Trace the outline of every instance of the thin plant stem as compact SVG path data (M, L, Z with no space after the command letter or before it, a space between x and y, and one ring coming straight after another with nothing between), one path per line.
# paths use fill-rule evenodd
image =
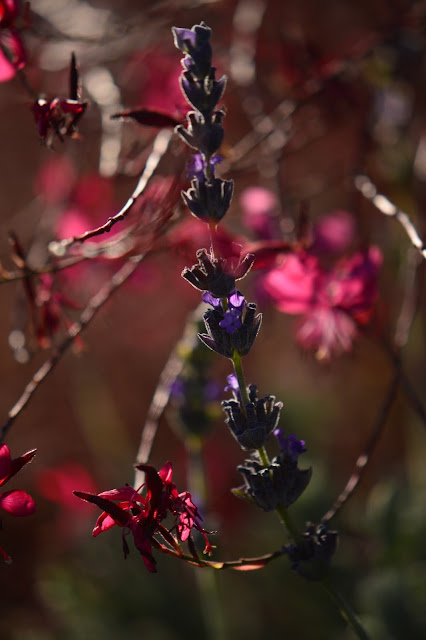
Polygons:
M301 542L301 535L294 524L290 515L288 511L285 507L280 504L277 506L276 510L280 520L285 527L288 532L295 542Z
M379 193L376 186L367 175L359 175L355 177L355 186L365 198L371 201L378 211L385 215L396 219L401 225L408 237L412 245L425 260L426 258L426 248L425 244L419 235L410 218L407 213L401 210L385 196Z
M264 467L268 467L270 462L269 459L268 455L266 451L265 447L262 447L257 450L257 451L259 455L261 462L262 463Z
M232 360L234 367L235 374L237 378L242 401L242 405L243 409L249 402L242 364L242 360L240 356L236 350L234 352Z
M338 608L342 616L350 626L360 640L370 640L370 637L362 626L355 612L343 596L335 588L328 579L323 579L321 583Z

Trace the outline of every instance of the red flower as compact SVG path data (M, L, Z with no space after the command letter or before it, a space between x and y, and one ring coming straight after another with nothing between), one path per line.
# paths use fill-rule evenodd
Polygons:
M82 102L78 100L59 98L55 98L48 100L40 98L34 103L32 109L40 137L44 143L50 146L56 136L63 142L65 136L75 137L77 129L77 124L87 108L87 102Z
M35 513L36 505L33 499L25 492L21 490L11 490L0 494L0 507L8 513L16 517L23 517ZM11 458L9 447L6 444L0 445L0 488L26 464L34 457L36 450L34 449L15 459ZM0 546L0 552L6 562L12 561L10 557Z
M15 28L15 22L20 12L20 4L19 0L0 0L0 82L4 82L9 80L15 76L16 72L24 67L26 62L26 56L24 47L22 41Z
M137 491L129 486L103 492L97 495L74 491L76 496L98 506L104 510L98 519L93 531L94 537L116 525L123 527L123 547L125 558L129 551L126 539L128 532L132 533L135 545L141 554L146 567L152 573L156 572L156 562L152 554L152 546L162 548L161 544L154 536L159 533L175 550L179 545L171 532L176 529L180 540L185 541L189 538L192 528L197 529L204 537L206 544L204 553L210 553L212 549L206 534L200 523L201 518L189 492L178 493L176 486L172 481L172 463L166 463L158 472L150 465L137 465L137 468L145 473L146 481ZM176 519L172 529L166 529L161 523L169 513ZM145 495L140 493L145 486Z
M365 324L369 321L377 294L377 279L382 260L381 251L376 247L370 247L369 251L356 253L338 261L331 270L326 270L320 263L317 257L305 251L286 256L281 264L267 273L263 280L264 289L279 310L285 313L303 315L296 336L299 343L306 349L314 349L319 360L327 360L332 356L351 349L353 340L357 334L357 326Z
M45 144L51 146L56 136L63 142L65 136L77 137L77 124L85 112L88 103L81 100L78 71L75 55L71 55L69 86L69 98L61 98L55 97L47 100L41 97L33 104L32 109L40 137Z

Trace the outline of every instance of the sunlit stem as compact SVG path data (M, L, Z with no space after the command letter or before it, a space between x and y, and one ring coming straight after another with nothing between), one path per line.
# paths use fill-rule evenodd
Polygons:
M260 458L261 462L264 467L268 467L270 463L268 455L266 451L265 447L262 447L258 449L257 452Z
M217 225L214 221L210 221L208 224L210 240L210 251L212 260L216 259L215 258L215 242L217 230Z
M243 411L245 411L245 405L249 403L249 399L247 391L247 387L245 381L241 357L238 352L234 350L232 360L239 387L242 403L241 402Z

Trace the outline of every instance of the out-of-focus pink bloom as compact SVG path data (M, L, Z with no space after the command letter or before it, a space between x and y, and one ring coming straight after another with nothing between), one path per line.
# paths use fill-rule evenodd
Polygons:
M89 473L82 465L72 462L65 462L59 466L42 470L37 476L37 487L41 495L47 499L75 512L80 512L87 513L88 505L77 499L72 492L75 486L79 486L88 492L95 492L96 489L94 481Z
M44 203L50 206L55 206L67 202L73 187L76 181L76 173L73 164L67 156L56 154L56 157L50 158L42 164L35 178L34 189L37 195L42 199Z
M352 215L346 211L342 210L337 210L321 217L315 225L314 230L314 242L311 251L317 254L341 254L348 250L350 247L355 235L355 221Z
M92 519L92 510L88 503L78 499L73 493L73 489L78 485L84 491L96 493L97 489L94 481L88 470L78 463L65 461L57 466L41 470L36 476L36 484L39 494L44 498L57 506L50 522L49 533L52 539L48 544L55 544L64 550L78 539L87 534L88 521Z
M278 204L277 199L273 192L262 187L251 187L244 190L241 195L239 201L242 212L242 218L244 225L256 235L258 239L267 240L271 240L279 238L281 234L278 213Z
M141 554L146 567L152 573L156 572L156 562L152 554L152 546L161 547L161 543L153 537L158 532L174 548L177 544L170 532L176 528L180 541L187 541L193 527L202 534L206 542L205 553L211 553L211 546L208 540L206 532L200 524L201 518L196 507L192 501L191 495L187 492L178 493L176 486L172 481L172 463L166 463L158 472L150 465L137 465L137 468L145 473L146 481L137 491L129 486L103 492L97 495L75 491L76 496L98 506L104 510L97 520L93 533L94 537L116 525L123 527L123 550L126 558L129 551L126 539L128 532L133 535L135 546ZM175 518L175 523L171 530L166 529L161 523L169 513ZM146 488L144 496L140 493L144 487Z
M359 325L367 324L372 314L373 305L377 295L377 279L382 260L381 251L376 247L370 247L368 251L355 253L338 261L331 270L326 270L320 263L317 257L307 252L303 252L287 255L280 265L268 272L263 279L264 290L279 310L285 313L302 315L296 335L298 341L304 348L315 351L318 359L329 360L331 356L350 350Z
M36 504L30 495L21 490L11 490L0 494L0 507L8 513L16 517L24 517L33 514L36 509ZM36 452L36 449L30 451L15 459L11 458L9 447L3 443L0 447L0 487L7 483L22 467L32 460ZM0 553L6 562L12 561L10 557L0 546Z
M4 82L9 80L15 76L16 72L24 67L26 62L26 53L21 39L15 27L15 23L20 13L20 0L0 0L0 82Z
M182 70L178 58L172 53L167 53L159 49L149 49L135 55L130 62L128 68L128 73L138 79L141 88L138 100L140 107L172 116L181 122L190 108L180 88L179 79Z
M54 338L61 328L68 329L71 323L64 312L64 308L79 309L80 305L70 299L60 291L54 289L54 281L51 274L42 274L39 278L35 293L35 305L38 312L35 328L37 341L40 347L45 348L50 347Z

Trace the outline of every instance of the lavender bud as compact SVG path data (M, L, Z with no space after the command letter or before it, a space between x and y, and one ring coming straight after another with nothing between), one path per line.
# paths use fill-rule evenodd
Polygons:
M310 581L321 580L326 574L333 556L336 550L338 541L338 535L337 531L329 531L326 524L320 524L316 527L309 523L304 533L303 533L301 542L297 544L287 545L284 548L291 562L292 569L297 572L300 576Z
M282 403L275 403L275 397L270 395L260 399L257 398L257 389L255 385L250 385L249 390L249 396L250 402L244 405L245 411L242 411L241 402L233 387L232 388L236 399L222 402L222 406L227 416L226 422L240 445L245 450L253 450L258 449L264 446L269 436L278 423L280 411L282 407Z
M295 502L307 487L311 478L312 468L302 470L297 467L297 463L290 464L280 456L274 457L268 467L262 467L257 453L253 453L252 458L237 468L244 475L245 485L234 492L239 496L247 498L265 511L275 510L279 504L286 508Z

